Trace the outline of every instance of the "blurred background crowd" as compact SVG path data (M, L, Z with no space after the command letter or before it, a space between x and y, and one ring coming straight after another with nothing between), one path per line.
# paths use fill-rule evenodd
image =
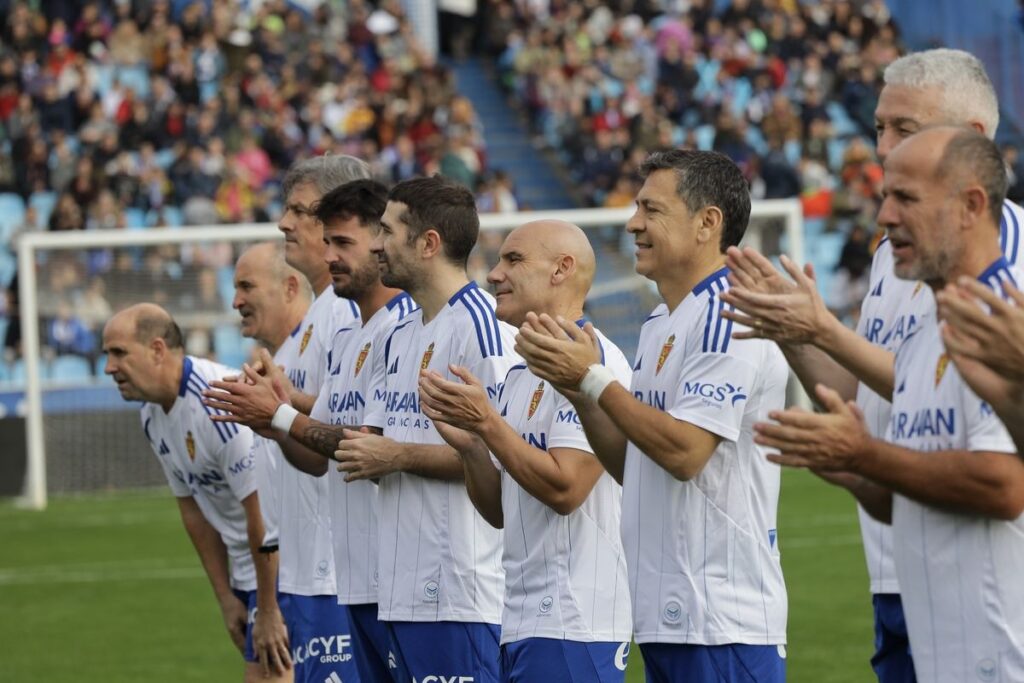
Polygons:
M19 355L14 239L23 231L119 229L275 221L280 213L282 174L295 159L336 152L367 159L379 179L387 183L439 172L475 189L481 212L531 209L510 174L490 161L485 136L489 126L456 81L453 65L476 54L528 127L522 144L552 162L573 202L581 206L629 207L639 187L638 165L653 150L682 146L719 150L740 164L755 199L800 197L811 257L829 266L828 302L842 315L852 315L864 293L882 172L873 152L874 112L884 67L906 49L886 0L621 0L479 0L473 3L439 0L441 53L422 39L408 1L123 0L0 2L0 284L9 286L0 310L7 361ZM198 249L162 248L52 252L40 270L44 338L51 353L97 359L97 326L128 300L148 299L197 314L226 312L230 307L232 249L225 246ZM1015 146L1004 151L1013 180L1010 198L1024 198L1024 168ZM217 343L209 333L197 337L198 352ZM474 262L485 273L486 254Z

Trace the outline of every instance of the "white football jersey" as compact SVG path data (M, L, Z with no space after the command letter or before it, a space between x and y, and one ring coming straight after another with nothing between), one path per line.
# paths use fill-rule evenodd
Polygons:
M383 363L374 364L374 356L382 354L385 342L397 323L416 307L411 298L404 292L390 301L362 325L357 321L336 331L328 356L329 373L311 413L313 419L326 424L347 426L357 429L362 425L367 402L375 387L383 387L384 373ZM377 484L370 481L345 482L344 475L331 466L325 476L329 483L332 518L331 522L339 604L364 604L377 602L377 583L378 537L376 504Z
M387 621L450 621L500 623L502 580L501 535L476 512L461 481L440 481L402 472L382 477L378 488L379 558L379 618ZM493 400L510 367L519 359L513 353L515 329L495 319L493 298L472 282L455 294L433 320L424 325L421 310L412 313L394 329L380 361L385 364L384 392L376 392L367 407L365 424L383 429L384 436L403 443L441 445L445 443L432 424L420 411L418 384L420 370L429 368L450 379L449 364L465 366L482 382Z
M701 472L689 482L676 479L631 443L627 447L622 508L622 534L630 580L636 641L709 645L734 643L776 645L786 642L787 598L778 549L776 519L781 469L766 459L766 450L753 442L753 423L767 420L768 411L784 408L788 368L776 344L761 340L734 341L734 324L720 315L725 305L718 295L729 287L726 267L705 278L672 312L662 303L642 326L631 388L638 400L721 437L721 442Z
M326 477L314 477L295 468L285 460L279 448L275 448L280 457L278 495L280 510L278 519L280 556L278 585L281 592L298 595L332 595L337 594L330 526L329 484ZM303 393L318 396L326 375L327 351L337 325L348 325L359 317L345 319L345 313L352 314L348 301L337 298L329 286L312 304L296 332L287 338L275 355L275 362L283 367L295 387Z
M894 494L893 511L894 554L917 677L923 681L961 683L965 681L1008 682L1024 680L1024 585L1019 578L1024 562L1024 515L1011 522L945 511ZM945 351L934 309L897 350L895 390L888 439L899 446L921 451L958 450L1016 453L1013 441L992 409L968 388ZM1002 258L978 279L992 286L1010 278L1020 281L1018 272L1012 272Z
M210 382L239 372L211 361L185 356L178 396L168 413L159 404L145 403L140 410L143 430L165 474L173 494L177 497L193 497L209 524L219 533L227 549L230 563L230 581L233 588L247 591L256 589L256 578L248 541L246 517L241 501L258 490L258 468L262 466L252 450L252 431L234 424L213 422L209 416L218 412L202 404L202 392L208 389ZM272 537L271 529L266 536Z
M857 330L860 335L893 353L926 314L934 310L934 297L931 290L920 283L898 279L894 274L891 244L885 238L879 245L873 258L868 296L863 301ZM861 528L872 593L900 593L892 555L892 527L875 520L858 504ZM1009 264L1019 266L1018 257L1024 262L1024 250L1020 249L1020 232L1024 217L1024 209L1012 202L1007 201L1003 204L1000 242ZM862 383L858 386L857 403L864 414L871 434L878 438L885 438L891 412L891 404Z
M583 503L569 515L560 515L527 492L494 458L494 462L501 471L504 542L505 595L501 634L501 644L537 637L587 642L629 641L632 630L627 573L620 535L621 486L605 471ZM593 454L574 406L549 384L532 374L523 363L509 370L497 404L504 420L530 444L539 449L571 448ZM603 353L602 363L611 369L618 383L629 387L631 372L628 361L613 343L598 331Z

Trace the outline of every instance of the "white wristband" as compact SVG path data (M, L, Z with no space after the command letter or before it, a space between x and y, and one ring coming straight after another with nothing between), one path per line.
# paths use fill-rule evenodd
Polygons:
M585 375L580 383L579 389L581 393L589 399L596 403L600 396L610 383L616 380L611 370L600 364L596 363L589 366L588 371Z
M292 424L298 415L298 411L293 407L285 403L281 403L276 410L271 422L271 427L275 430L281 432L288 436Z

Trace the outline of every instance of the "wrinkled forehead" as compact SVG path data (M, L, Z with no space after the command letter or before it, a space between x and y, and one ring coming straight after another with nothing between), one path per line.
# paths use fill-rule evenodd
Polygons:
M882 123L897 123L904 120L921 126L926 126L946 122L944 107L944 91L937 87L913 87L905 85L889 84L883 87L875 111L875 119Z

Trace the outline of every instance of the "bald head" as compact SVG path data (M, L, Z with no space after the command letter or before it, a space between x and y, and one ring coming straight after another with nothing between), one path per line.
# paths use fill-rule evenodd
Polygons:
M290 332L306 313L311 297L311 289L307 278L286 262L283 245L279 242L264 242L253 245L243 252L236 263L234 278L235 295L231 304L241 315L241 329L243 336L253 338L263 343L273 351L277 349Z
M121 311L111 318L107 325L123 325L126 330L130 330L135 339L139 343L149 345L154 339L161 338L169 349L183 349L183 337L182 332L169 313L159 305L151 303L141 303L129 307Z
M124 309L109 320L103 331L103 351L107 357L105 373L113 377L123 398L129 401L147 401L160 403L168 411L177 395L181 377L184 351L182 332L167 311L155 304L143 303Z
M587 294L593 281L596 265L594 252L584 232L577 226L568 222L553 220L540 220L524 224L508 234L501 248L499 261L487 278L495 288L498 304L496 311L498 318L513 325L520 325L528 311L579 317Z
M978 186L984 191L988 206L988 215L996 225L1000 224L1002 207L1007 191L1008 181L1005 165L998 146L987 136L972 128L953 126L933 126L925 129L899 144L893 151L894 165L915 167L918 172L927 174L937 182L948 183L950 193L959 193L971 186ZM887 160L886 169L891 166Z
M894 274L901 279L924 281L935 289L961 274L974 275L993 261L999 254L999 227L1007 183L1005 168L997 145L973 128L938 126L925 129L897 145L886 159L883 186L883 201L878 216L878 224L887 230L894 259Z
M523 242L534 243L550 257L555 258L565 255L571 256L575 262L575 269L571 279L581 287L584 294L589 291L596 270L596 261L593 249L584 231L573 223L557 220L539 220L524 224L510 233L509 238L516 234Z

